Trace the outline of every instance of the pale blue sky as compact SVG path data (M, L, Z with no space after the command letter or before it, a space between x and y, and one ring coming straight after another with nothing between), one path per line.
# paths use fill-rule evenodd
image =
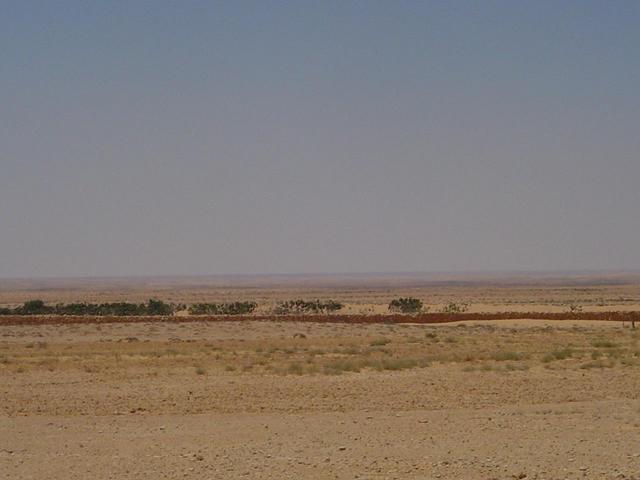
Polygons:
M0 277L43 276L412 271L639 269L640 260L640 1L374 2L24 1L0 1Z

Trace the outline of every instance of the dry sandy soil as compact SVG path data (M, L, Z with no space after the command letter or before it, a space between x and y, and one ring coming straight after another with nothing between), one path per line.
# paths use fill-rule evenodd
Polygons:
M508 479L517 478L560 479L640 479L640 332L613 322L502 321L439 325L329 324L248 321L244 322L140 323L0 326L0 477L10 479L154 479L160 478L255 479Z

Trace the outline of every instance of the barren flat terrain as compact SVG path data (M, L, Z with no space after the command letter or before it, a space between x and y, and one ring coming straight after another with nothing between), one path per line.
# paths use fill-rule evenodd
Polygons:
M363 324L266 321L220 322L161 322L0 326L0 470L4 479L154 478L309 478L416 478L510 479L515 478L640 478L640 334L619 322L514 320L418 325L408 324Z

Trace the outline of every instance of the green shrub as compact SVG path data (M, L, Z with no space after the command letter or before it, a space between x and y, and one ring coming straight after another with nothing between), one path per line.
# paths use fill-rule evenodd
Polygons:
M274 313L278 315L299 314L324 314L337 311L343 308L343 304L333 300L321 301L319 300L307 301L300 299L296 299L278 303L274 309Z
M391 300L388 306L389 311L393 312L404 313L417 313L423 310L423 302L419 299L412 297L402 297L400 298Z

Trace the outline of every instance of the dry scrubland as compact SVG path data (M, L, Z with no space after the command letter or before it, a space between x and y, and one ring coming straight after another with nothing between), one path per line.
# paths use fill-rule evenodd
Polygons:
M0 281L0 306L17 306L27 300L39 298L50 304L78 302L100 303L105 302L146 302L150 297L176 303L254 301L258 303L257 314L268 314L277 302L298 298L327 300L334 299L346 305L339 313L352 314L386 314L388 302L396 297L416 297L422 300L430 312L438 312L451 301L468 304L468 312L568 312L573 305L585 311L640 311L640 274L627 276L562 278L554 280L543 278L532 283L528 277L510 283L501 277L490 283L483 277L478 279L456 276L433 280L421 277L365 276L352 279L348 277L293 278L249 277L242 280L195 278L180 281L170 278L161 280L66 281Z
M521 320L452 323L444 325L323 323L267 321L173 323L156 320L132 323L0 326L0 478L23 479L147 478L388 479L640 478L640 332L616 322ZM528 300L522 287L470 288L459 298L460 289L439 287L424 297L470 301L484 299L518 308L568 301L575 301L577 287L536 287ZM638 311L638 287L595 286L582 296L581 305L604 303L601 296ZM364 303L379 305L389 298L376 289ZM23 301L16 292L4 292L3 297ZM336 297L336 289L326 295Z

